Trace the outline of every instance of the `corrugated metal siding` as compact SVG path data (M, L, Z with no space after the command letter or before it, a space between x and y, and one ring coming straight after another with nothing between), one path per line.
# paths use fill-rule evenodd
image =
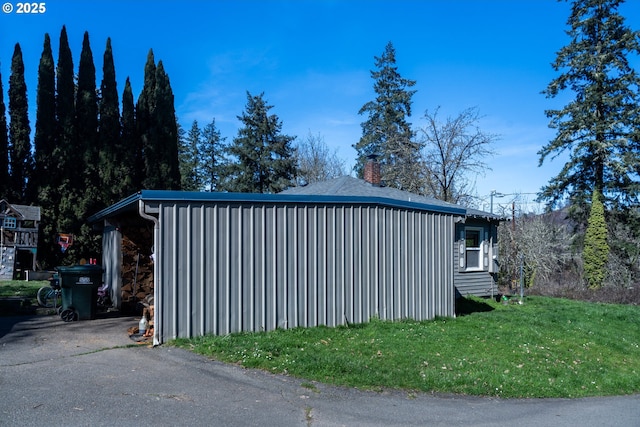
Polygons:
M210 333L219 335L240 331L256 331L319 325L336 326L346 322L361 323L375 316L385 319L415 318L420 319L454 315L453 217L449 215L371 205L234 203L204 202L200 204L160 202L158 243L161 253L157 260L156 307L160 340L201 335Z

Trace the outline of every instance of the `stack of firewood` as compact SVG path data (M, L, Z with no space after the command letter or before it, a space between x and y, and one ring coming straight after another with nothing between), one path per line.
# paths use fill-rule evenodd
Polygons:
M152 257L153 231L152 227L123 227L122 234L122 305L124 310L129 309L136 312L136 305L148 295L153 295L154 282L153 279L153 261Z

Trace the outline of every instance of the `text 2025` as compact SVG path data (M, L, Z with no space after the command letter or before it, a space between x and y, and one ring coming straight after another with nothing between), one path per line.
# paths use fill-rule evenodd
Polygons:
M46 3L42 2L40 3L33 2L29 3L16 3L16 14L41 14L46 12Z

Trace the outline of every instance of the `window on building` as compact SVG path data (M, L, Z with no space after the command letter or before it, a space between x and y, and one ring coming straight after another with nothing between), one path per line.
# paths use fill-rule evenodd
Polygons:
M482 237L481 239L482 229L478 228L465 228L465 261L466 269L482 269L481 261L482 257L481 255Z
M5 217L3 221L3 227L9 229L15 229L17 225L16 220L16 218L12 217Z

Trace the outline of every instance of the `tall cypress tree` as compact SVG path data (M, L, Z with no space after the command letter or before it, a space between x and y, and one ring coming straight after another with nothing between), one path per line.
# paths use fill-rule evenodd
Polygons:
M123 197L122 187L126 184L127 177L122 175L123 169L124 155L126 148L122 146L120 114L115 69L110 37L108 38L103 58L103 78L101 84L99 107L99 119L98 146L100 150L100 174L104 205L111 205Z
M30 127L28 115L27 89L24 74L24 68L21 47L16 43L12 59L11 72L9 83L9 115L10 119L9 134L9 153L11 169L11 198L14 203L28 203L27 196L27 184L32 174L33 164L30 137Z
M86 218L93 213L97 212L105 206L101 199L102 193L100 188L99 157L101 149L98 138L98 103L96 89L96 72L89 40L89 33L85 31L79 64L76 97L76 122L75 126L77 147L82 156L82 164L77 166L81 173L80 180L75 183L75 191L77 198L77 205L75 206L74 233L77 233L72 253L78 258L94 256L99 252L99 237L93 233L86 222Z
M63 26L60 34L58 59L56 73L56 116L59 128L58 133L58 143L55 156L59 166L60 174L57 185L61 192L57 199L59 200L66 189L70 187L69 181L75 180L73 175L78 168L77 166L82 160L75 146L74 138L75 132L75 94L74 67L65 25Z
M374 87L376 99L367 103L360 109L359 114L367 114L368 118L362 125L362 137L355 147L358 153L355 168L358 175L362 176L367 158L371 155L378 155L382 171L382 178L386 185L409 191L420 192L420 187L422 166L420 162L420 156L421 144L415 140L413 132L407 118L411 116L411 99L416 90L409 90L417 82L401 77L397 69L395 49L390 41L386 47L381 57L375 57L375 63L377 70L371 72L371 77L375 80Z
M9 143L7 131L6 113L6 109L4 101L4 92L2 84L2 75L0 72L0 199L8 199L10 194L9 156Z
M58 139L58 125L56 117L55 67L49 35L45 34L44 46L39 65L38 76L36 125L34 141L35 151L35 170L33 178L33 186L35 190L34 202L41 207L41 221L39 227L39 258L46 266L55 256L55 251L60 249L55 243L55 237L57 226L55 221L58 209L59 193L60 172L58 160L56 156Z
M57 174L58 163L54 156L54 152L56 145L57 124L55 114L56 103L55 90L55 66L51 46L49 34L45 34L44 45L40 60L38 71L37 105L34 143L35 153L35 171L32 182L34 191L34 201L42 207L47 214L43 219L48 220L50 216L50 204L53 200L52 193L56 190L51 186L55 185L51 174Z
M154 188L158 188L174 190L180 189L181 183L179 164L178 145L178 130L174 104L174 97L168 76L165 71L162 61L159 61L156 70L156 78L155 97L156 107L152 119L152 127L156 132L156 138L157 150L159 161L159 174L156 178L156 184Z
M137 136L140 140L142 147L142 159L144 164L141 182L144 188L151 189L155 189L162 188L161 183L157 182L156 178L159 174L157 170L159 163L159 154L157 151L157 132L153 125L152 117L155 111L156 66L153 51L149 50L144 70L144 81L143 88L138 98L136 106L136 124Z
M264 102L263 95L253 96L247 92L247 104L244 112L238 118L245 126L238 131L238 135L227 149L228 154L236 161L227 165L225 173L225 186L228 191L254 193L277 193L292 185L296 174L295 158L291 144L295 137L280 134L282 123L276 115L268 115L269 110L273 107Z
M181 185L178 156L178 129L175 115L174 98L170 83L161 61L156 67L152 49L147 56L143 89L138 99L136 111L136 126L138 136L141 140L144 166L143 187L150 189L179 189Z
M122 132L121 139L123 150L122 172L123 178L120 197L125 197L142 188L142 176L144 165L142 155L142 150L141 139L137 137L136 132L135 109L131 84L129 78L127 77L122 97Z
M89 40L88 31L84 35L81 54L79 63L76 96L76 125L75 123L77 147L82 154L85 163L82 178L88 181L83 184L88 187L94 185L99 181L98 166L99 162L98 157L100 150L98 143L98 103L96 91L96 72Z
M562 109L547 110L546 114L550 119L550 127L557 130L556 137L539 151L541 165L548 156L554 156L565 151L570 153L569 159L560 172L542 190L541 197L553 206L568 196L571 202L570 216L581 226L586 225L590 195L595 191L603 195L605 202L628 206L637 203L640 186L636 176L640 170L640 139L638 135L640 111L640 77L630 64L629 57L640 54L640 32L633 31L624 24L624 18L616 11L623 0L575 0L572 4L571 14L568 20L570 42L558 52L553 68L562 73L550 82L544 92L550 99L568 91L576 96Z
M54 151L54 156L59 166L57 175L52 180L58 193L52 195L56 208L54 233L73 233L75 205L77 203L76 186L80 186L81 178L79 173L82 169L79 165L83 163L82 152L76 147L75 138L75 93L74 70L71 50L69 46L66 27L62 26L60 35L59 52L56 73L56 115L59 128L58 133L58 142L57 147ZM59 265L63 257L58 247L50 259L51 265Z

